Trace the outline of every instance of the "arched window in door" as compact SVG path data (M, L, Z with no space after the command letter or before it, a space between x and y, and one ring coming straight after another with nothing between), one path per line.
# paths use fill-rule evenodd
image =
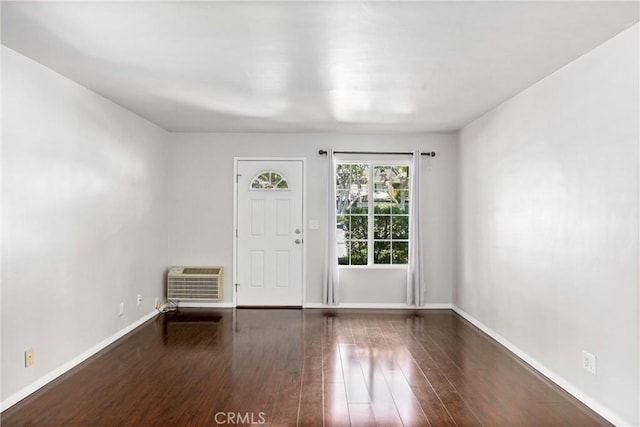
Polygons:
M289 188L288 183L286 178L278 172L274 171L263 171L258 174L251 180L250 189L253 190L288 190Z

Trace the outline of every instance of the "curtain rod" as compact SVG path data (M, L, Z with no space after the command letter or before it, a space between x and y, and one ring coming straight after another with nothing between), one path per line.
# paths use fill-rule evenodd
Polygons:
M358 151L334 151L334 154L360 154L383 155L412 155L412 152L380 152ZM425 152L420 155L425 156L435 157L437 153L433 152ZM317 152L321 155L326 155L327 151L322 149Z

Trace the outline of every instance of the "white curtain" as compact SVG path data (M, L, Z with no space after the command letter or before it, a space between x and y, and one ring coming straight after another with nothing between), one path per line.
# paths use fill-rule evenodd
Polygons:
M337 228L336 219L336 195L335 172L335 160L333 150L329 149L327 151L328 168L327 185L327 232L325 261L323 279L323 304L337 305L339 302L339 278L336 247L336 232Z
M410 201L409 224L409 257L407 277L407 305L423 306L424 300L424 291L422 281L421 227L420 226L420 197L421 155L420 151L414 150L410 172Z

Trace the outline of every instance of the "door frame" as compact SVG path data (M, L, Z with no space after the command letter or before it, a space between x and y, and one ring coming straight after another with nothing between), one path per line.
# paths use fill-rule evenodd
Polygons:
M237 307L237 290L236 285L238 278L238 237L236 231L238 227L238 164L242 161L300 161L302 165L302 234L303 238L302 253L302 279L301 284L302 288L301 292L302 298L300 302L300 307L304 307L304 303L306 299L306 264L307 229L306 225L307 219L307 191L306 187L307 181L307 177L306 158L302 157L234 157L234 163L232 181L233 179L233 227L231 231L233 243L233 262L232 281L231 285L233 298L232 301L233 307Z

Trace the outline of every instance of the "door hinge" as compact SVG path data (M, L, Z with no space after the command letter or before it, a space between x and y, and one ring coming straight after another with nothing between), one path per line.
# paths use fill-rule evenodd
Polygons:
M236 227L235 232L235 236L237 239L238 235L238 230Z
M233 284L235 285L236 291L237 292L238 291L238 287L241 285L238 283Z
M241 174L236 174L236 183L240 182L239 181L239 177L243 175Z

